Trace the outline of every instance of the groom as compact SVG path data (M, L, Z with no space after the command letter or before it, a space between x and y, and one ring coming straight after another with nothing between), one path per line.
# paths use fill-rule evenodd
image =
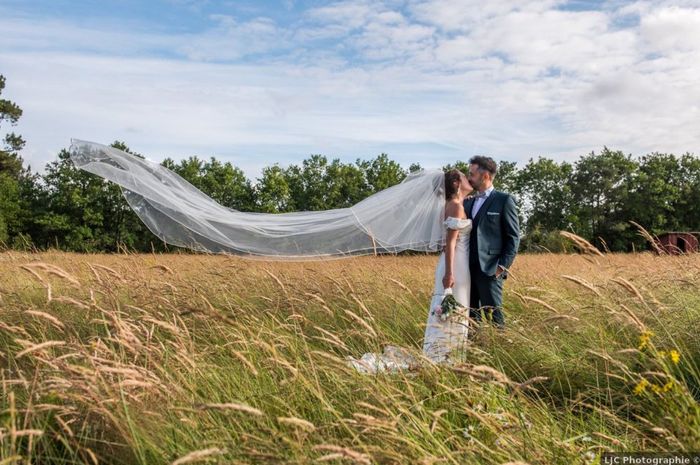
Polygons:
M471 278L470 318L480 324L482 308L487 318L491 318L496 327L502 329L505 324L502 308L502 299L503 281L507 276L518 249L520 237L518 214L514 198L509 194L494 190L493 181L497 172L497 164L493 159L483 156L475 156L470 161L468 180L476 192L474 196L464 201L465 212L472 221L472 228L470 236L469 263Z

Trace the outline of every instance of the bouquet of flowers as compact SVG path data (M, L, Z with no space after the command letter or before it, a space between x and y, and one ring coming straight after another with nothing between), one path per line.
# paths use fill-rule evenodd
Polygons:
M459 304L453 295L452 288L448 288L444 290L444 296L440 304L436 305L432 310L432 314L438 317L442 321L446 321L456 310L465 308Z

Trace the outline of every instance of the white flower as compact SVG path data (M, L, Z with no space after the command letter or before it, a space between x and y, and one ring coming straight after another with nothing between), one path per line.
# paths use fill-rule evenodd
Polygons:
M469 425L465 428L464 428L462 433L465 439L469 441L475 440L472 434L475 430L475 429L473 425Z

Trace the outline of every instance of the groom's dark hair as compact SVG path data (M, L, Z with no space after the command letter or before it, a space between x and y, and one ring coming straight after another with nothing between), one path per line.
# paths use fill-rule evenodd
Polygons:
M496 162L492 158L484 156L473 156L469 161L470 164L476 164L480 170L487 171L490 173L492 178L495 177L498 170L498 166Z

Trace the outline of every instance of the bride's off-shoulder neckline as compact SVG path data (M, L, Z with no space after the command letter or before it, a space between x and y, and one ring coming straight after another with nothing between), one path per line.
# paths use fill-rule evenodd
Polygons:
M459 218L448 216L442 223L451 229L462 229L469 226L473 220L466 218Z

